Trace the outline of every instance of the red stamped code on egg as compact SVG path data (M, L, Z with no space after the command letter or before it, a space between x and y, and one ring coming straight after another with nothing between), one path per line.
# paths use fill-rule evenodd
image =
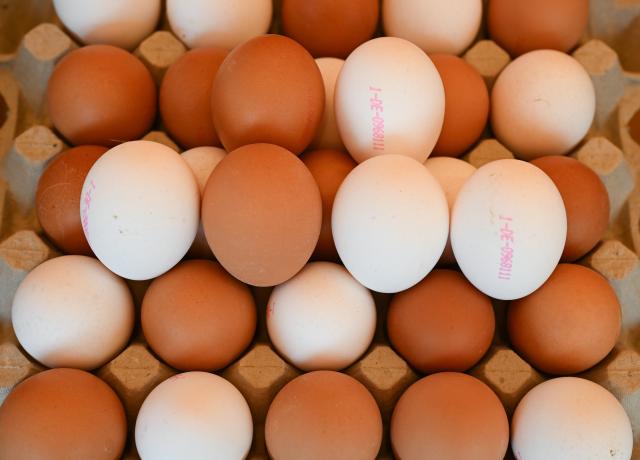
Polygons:
M93 194L96 188L95 184L93 180L91 180L84 194L82 199L81 220L82 226L86 237L89 238L89 231L88 227L89 223L89 215L88 215L91 205Z
M384 109L383 102L381 98L382 89L377 87L369 86L370 97L369 99L370 109L373 114L371 121L372 121L372 146L373 150L384 150L385 146L385 124L383 115Z
M499 232L501 244L499 265L498 272L498 279L507 281L511 280L514 254L514 238L513 221L512 217L499 215L500 228Z

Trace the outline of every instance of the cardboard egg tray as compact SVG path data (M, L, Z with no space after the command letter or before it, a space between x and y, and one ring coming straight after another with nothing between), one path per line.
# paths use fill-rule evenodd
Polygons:
M633 140L627 125L640 110L640 0L591 0L590 28L573 55L584 66L592 78L597 94L597 114L587 138L570 154L597 172L608 190L611 203L610 227L603 241L580 262L598 271L608 279L620 299L623 316L623 331L618 345L604 361L581 375L608 388L625 407L634 428L634 459L640 459L640 259L640 186L640 138ZM17 383L44 369L20 347L11 328L10 313L13 295L20 281L38 264L59 254L43 234L34 213L34 199L38 178L50 160L67 147L54 131L47 116L44 98L48 78L59 59L78 46L64 31L49 0L0 0L0 182L0 404ZM264 321L269 288L253 288L260 319L255 340L241 358L220 373L243 393L251 408L255 427L251 459L267 459L263 428L268 405L281 387L300 373L276 353L269 343ZM386 309L391 296L375 294L378 310L378 329L373 343L365 355L345 372L362 382L377 399L386 428L396 400L408 386L421 377L390 347L385 332ZM131 428L134 424L142 400L156 385L177 372L159 360L147 346L138 324L130 344L113 360L94 372L112 386L124 403ZM506 302L494 302L498 327L491 350L470 372L490 386L502 400L509 416L525 392L549 377L536 371L510 349L505 327ZM158 83L167 68L187 50L175 37L164 23L139 45L135 53L148 67ZM510 56L481 32L475 42L463 57L480 71L490 89L499 72L510 62ZM476 167L497 159L514 157L487 129L484 137L464 158ZM158 124L145 138L179 149ZM138 307L149 282L129 282ZM379 458L392 458L387 429ZM124 459L138 459L131 434Z

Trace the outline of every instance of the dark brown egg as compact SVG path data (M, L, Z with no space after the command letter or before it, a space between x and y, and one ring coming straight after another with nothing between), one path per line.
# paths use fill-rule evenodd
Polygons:
M375 400L363 385L350 376L335 371L315 371L297 377L282 388L273 401L267 414L265 428L266 445L271 458L281 460L328 460L371 460L376 458L381 444L382 432L381 415Z
M489 387L476 378L460 373L445 372L428 376L411 385L399 399L391 419L391 441L395 457L403 460L448 459L497 460L503 458L507 450L509 438L509 428L507 416L501 402Z
M234 49L221 65L214 83L211 102L214 124L222 143L227 151L252 143L267 143L279 145L297 154L301 153L311 142L321 121L324 108L324 85L319 69L311 55L295 41L281 35L263 35L250 40Z
M65 151L58 155L48 166L40 178L36 194L35 203L38 219L44 231L55 245L67 254L93 255L83 231L80 216L80 199L82 187L88 172L100 156L107 151L107 147L95 146L79 146Z
M628 124L629 133L632 138L636 143L640 144L640 110L638 110L633 116L630 120Z
M621 312L619 303L615 293L605 278L593 270L579 265L567 264L560 264L545 284L531 295L512 302L508 308L507 325L512 346L527 362L544 372L559 375L573 374L586 370L602 360L613 348L619 336L621 327Z
M69 53L58 63L49 80L47 92L48 110L55 128L70 142L75 145L92 144L110 146L142 137L150 128L156 116L156 86L149 72L142 62L130 53L114 46L102 45L93 45L83 47Z
M221 64L228 53L226 49L212 47L210 48L198 48L188 51L167 70L160 89L159 103L162 119L167 132L180 144L187 149L202 146L220 146L221 144L213 124L211 109L211 93L213 82Z
M9 460L31 460L36 459L59 460L115 460L121 458L126 439L126 418L122 404L112 389L104 382L88 372L73 369L59 368L38 373L16 386L0 407L0 458Z
M219 264L205 260L189 260L181 263L168 272L153 281L146 292L142 305L142 328L146 339L152 349L168 364L183 371L213 371L225 367L240 355L252 340L256 326L256 307L249 288L224 271Z

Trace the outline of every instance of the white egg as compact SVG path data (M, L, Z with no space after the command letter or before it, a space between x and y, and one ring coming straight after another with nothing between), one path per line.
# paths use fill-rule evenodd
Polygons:
M438 53L461 54L473 42L480 28L482 17L482 0L383 0L382 18L385 34L406 39L412 42L428 53Z
M445 195L437 181L421 163L403 155L382 155L370 159L360 164L345 178L336 195L332 212L332 231L337 250L346 268L361 284L375 291L390 293L402 291L416 284L430 272L440 257L446 244L449 225L449 213Z
M66 367L90 370L105 364L124 348L130 337L134 323L134 304L127 284L92 257L69 255L48 260L39 265L26 276L17 289L12 306L12 322L15 333L20 343L29 354L48 367Z
M318 370L340 370L352 364L365 352L372 340L375 331L376 319L376 308L372 294L352 277L344 267L331 262L315 262L307 265L292 279L276 287L270 296L267 308L267 329L272 343L280 353L295 366L305 371Z
M190 48L214 46L225 48L230 50L253 37L264 34L268 31L271 23L273 5L271 0L166 0L167 16L171 27L176 36Z
M67 29L85 44L106 44L120 47L130 50L134 49L140 42L154 31L159 20L161 8L161 0L53 0L54 6L58 16Z
M335 92L335 110L339 131L346 148L356 161L361 162L372 157L385 154L407 155L423 163L431 153L438 139L443 125L445 100L442 81L436 68L429 58L420 48L401 38L381 37L362 44L348 57L338 77Z
M508 159L490 162L480 168L468 179L459 192L452 212L450 237L454 254L459 266L466 277L474 286L486 294L497 299L510 300L523 297L534 291L546 281L557 265L563 250L566 238L567 222L563 200L555 185L547 175L538 168L524 161Z
M624 409L615 397L604 388L588 380L572 377L564 377L549 380L535 387L527 393L518 405L513 416L511 430L511 444L516 460L564 460L569 459L592 460L610 459L615 460L629 460L632 454L633 444L632 430L629 418Z
M315 59L322 76L325 90L325 103L323 116L312 144L313 149L331 149L344 150L344 146L338 130L335 114L334 101L336 81L344 63L342 59L328 57Z
M240 392L229 382L223 378L214 374L202 372L187 372L172 377L158 385L147 397L142 405L136 421L135 432L136 447L142 460L173 460L177 459L206 460L215 458L224 459L243 459L248 455L253 437L253 425L249 406Z
M90 246L100 261L116 274L129 279L138 280L150 279L165 273L181 260L193 242L198 227L200 196L195 177L187 164L177 152L161 144L149 141L132 141L118 145L107 152L93 165L86 178L82 190L80 207L83 230Z

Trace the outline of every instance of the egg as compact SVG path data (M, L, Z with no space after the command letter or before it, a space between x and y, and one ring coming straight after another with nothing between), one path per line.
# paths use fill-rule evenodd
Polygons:
M281 146L297 154L301 153L313 140L322 118L324 109L324 85L320 71L313 58L303 47L293 40L279 35L264 35L247 41L233 50L219 68L212 90L212 109L214 125L226 150L230 151L244 145L255 143L269 143Z
M107 151L107 147L95 146L81 146L64 151L55 157L45 170L39 180L35 200L36 213L39 221L47 237L59 248L66 253L71 254L91 255L92 251L83 233L79 211L81 190L86 176L91 167L103 153Z
M169 67L162 81L159 96L159 107L164 125L169 135L185 148L189 149L201 146L221 146L220 142L212 120L211 105L211 93L213 82L219 67L228 53L227 49L212 47L190 50Z
M379 14L379 0L353 0L346 2L339 0L282 0L281 20L283 33L299 42L315 57L335 57L344 59L358 46L373 36L377 26Z
M526 0L489 0L488 5L487 21L489 34L494 41L513 56L517 56L538 49L552 49L564 52L568 52L577 44L584 33L588 23L589 15L589 0L544 0L533 2Z
M271 294L267 306L267 328L271 342L280 353L290 362L302 370L340 370L354 363L368 348L373 338L376 324L376 307L373 297L369 291L355 280L344 267L330 262L314 262L307 265L293 278L275 288Z
M85 44L104 44L116 46L131 50L137 46L142 40L153 32L160 18L161 0L101 0L89 2L82 0L52 0L59 19L72 34Z
M425 161L435 146L443 124L445 104L444 88L437 70L429 58L420 48L401 38L381 37L369 41L358 47L347 59L338 77L335 90L335 112L340 135L347 149L356 161L361 162L369 158L384 154L395 154L409 156L421 162Z
M47 107L54 127L73 145L95 144L110 147L123 142L141 138L151 127L156 116L156 87L150 73L141 61L131 54L117 47L105 45L94 45L83 47L70 52L59 61L49 78L46 96Z
M144 401L137 418L135 429L135 443L141 460L173 460L179 458L202 460L214 458L245 459L250 450L253 434L253 425L249 406L240 392L229 382L218 375L202 372L188 372L171 377L154 388Z
M473 42L480 28L482 16L482 0L383 0L383 22L385 35L403 38L414 43L428 53L441 53L460 54Z
M476 69L464 60L454 55L446 54L431 54L430 58L436 67L443 82L445 94L445 112L442 130L433 151L432 156L459 156L467 150L479 139L485 128L489 114L489 93L482 77Z
M357 165L353 159L346 153L336 150L316 150L303 153L300 158L313 176L320 190L322 202L322 224L319 239L313 254L313 258L321 260L337 261L339 258L332 235L331 224L332 209L336 193L345 178Z
M472 286L459 272L448 270L434 270L416 286L393 296L387 314L387 328L389 339L395 350L415 368L424 373L444 371L465 371L478 362L486 352L491 344L495 328L495 321L493 309L490 299Z
M245 283L257 286L270 286L280 284L294 276L306 263L313 252L319 237L322 219L322 203L320 193L312 175L299 158L282 147L268 144L255 144L242 147L228 154L213 171L206 185L202 205L202 218L206 238L216 258L229 273Z
M562 196L567 214L567 238L561 260L569 262L575 261L589 252L602 238L608 226L610 208L608 192L604 185L596 173L584 164L570 157L558 156L546 156L532 161L531 163L543 170L552 180Z
M405 460L423 459L428 458L490 460L502 459L507 451L509 439L509 426L506 413L500 401L490 388L476 378L461 373L443 372L420 379L406 390L399 399L392 414L390 431L393 450L396 457Z
M126 417L122 404L112 389L104 382L88 372L72 369L52 369L33 375L16 386L0 406L0 458L15 460L45 459L50 460L86 459L105 460L119 460L122 456L126 439Z
M251 342L256 328L256 307L249 288L224 271L219 264L205 260L190 260L181 263L168 272L153 281L146 292L142 304L141 318L144 335L149 345L157 355L174 368L182 370L214 371L225 367L237 358Z
M610 392L595 383L577 377L562 377L543 382L529 391L519 403L513 416L511 428L512 432L511 445L516 458L520 460L558 460L573 459L596 460L607 458L626 460L631 459L633 444L632 428L629 419L622 406Z
M171 28L175 35L190 48L206 47L211 46L221 47L229 50L256 36L266 33L270 27L273 6L271 0L244 0L240 2L233 0L167 0L166 7L166 13Z
M321 73L324 85L325 99L325 103L322 117L314 138L310 146L315 149L332 149L343 150L345 149L338 130L334 105L335 87L338 76L344 64L343 60L335 58L317 58L316 63Z
M621 308L615 293L605 278L591 269L578 265L560 264L546 282L540 288L530 295L511 303L508 309L507 324L512 347L529 363L546 373L564 375L577 373L592 367L604 358L613 348L619 338L621 327Z
M129 289L124 281L112 273L95 259L85 256L69 255L51 259L44 262L28 273L17 289L12 304L11 317L15 334L23 348L34 358L48 367L70 367L88 370L97 368L110 360L125 347L133 330L134 320L134 305Z
M131 141L113 148L106 153L93 165L86 178L82 191L80 209L84 233L93 251L100 261L112 271L122 277L134 280L142 280L154 278L166 272L180 261L192 244L198 228L200 197L196 180L190 168L177 152L161 144L149 141Z
M497 139L521 159L530 160L541 156L566 154L580 142L588 132L594 118L596 104L595 91L589 75L579 62L572 57L554 50L540 50L526 53L510 63L499 75L493 87L491 97L491 124Z
M403 155L382 155L370 159L360 164L345 178L336 195L332 212L332 231L337 251L346 268L364 286L377 292L392 293L402 291L416 284L430 272L442 254L446 244L449 225L449 214L445 195L437 181L421 163Z
M467 279L479 290L496 299L511 300L526 296L540 287L553 272L561 256L566 238L567 218L561 195L549 177L537 167L520 160L506 159L490 162L481 167L468 179L459 192L452 211L450 236L455 259Z
M301 458L308 460L368 460L376 458L381 445L382 435L382 420L376 401L363 385L350 376L332 371L316 371L301 375L288 383L279 391L270 406L266 417L265 430L266 445L271 458L282 460L297 460Z

